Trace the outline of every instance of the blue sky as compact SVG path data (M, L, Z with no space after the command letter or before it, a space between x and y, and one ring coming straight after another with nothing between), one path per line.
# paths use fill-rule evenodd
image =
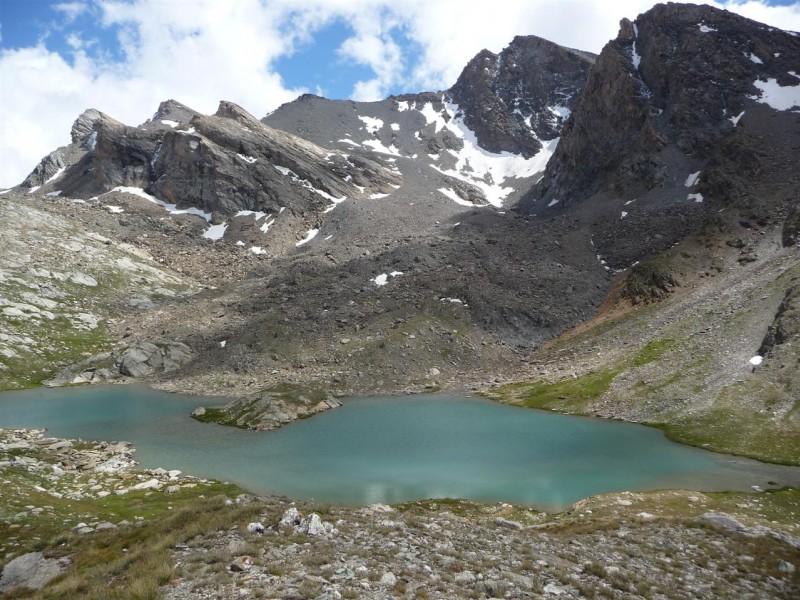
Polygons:
M19 183L45 153L69 142L70 125L85 108L94 107L126 123L137 124L150 117L162 99L174 98L204 113L214 112L220 99L235 101L259 118L302 93L316 93L327 97L375 100L397 93L444 89L452 85L466 62L484 47L498 53L516 35L535 34L567 46L598 52L616 34L621 17L633 18L653 5L651 0L506 0L492 4L471 0L0 0L0 189ZM711 3L782 28L800 30L800 1L775 0L750 2Z

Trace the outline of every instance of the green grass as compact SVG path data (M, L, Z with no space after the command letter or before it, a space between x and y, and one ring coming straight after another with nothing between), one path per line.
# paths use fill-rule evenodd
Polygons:
M649 423L663 430L670 439L684 444L701 447L718 452L734 454L774 463L800 466L800 428L787 422L776 421L768 415L757 414L733 407L714 407L706 411L687 418L679 419L673 423Z
M614 378L622 371L618 368L610 368L588 373L580 377L553 382L540 381L509 384L494 388L484 393L487 397L499 401L531 408L554 410L562 412L584 412L587 406L602 396L607 390Z
M666 338L664 339L654 340L646 344L632 360L633 366L638 367L648 364L656 360L676 346L675 341L671 339Z
M246 425L241 425L237 422L236 417L231 414L220 407L221 408L205 408L205 413L201 415L192 414L191 416L196 420L203 423L214 423L227 426L243 428L246 428Z
M0 390L24 389L42 385L42 382L52 377L63 367L78 362L84 358L110 350L115 345L109 336L106 327L101 321L95 329L86 331L75 329L67 319L58 318L53 321L38 324L35 331L29 331L28 335L36 341L41 352L26 352L12 358L0 357L0 361L6 368L0 371ZM21 326L20 321L15 321L17 329Z

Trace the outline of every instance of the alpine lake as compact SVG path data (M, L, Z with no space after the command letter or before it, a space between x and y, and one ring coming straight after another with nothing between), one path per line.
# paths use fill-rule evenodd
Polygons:
M143 468L179 469L188 474L232 482L251 492L346 504L394 503L427 498L461 498L482 502L511 502L550 511L561 510L582 498L607 492L682 489L709 491L764 489L787 486L800 487L800 468L773 465L672 443L656 428L513 407L470 396L446 394L350 399L341 407L266 433L197 422L189 415L196 406L219 405L221 400L167 393L135 386L91 386L17 391L0 393L0 428L46 428L51 436L74 439L128 441L136 447L135 457Z

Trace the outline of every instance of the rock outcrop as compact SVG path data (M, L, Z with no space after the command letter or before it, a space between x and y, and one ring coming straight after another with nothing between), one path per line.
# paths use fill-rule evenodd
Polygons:
M191 361L194 355L190 348L185 344L177 342L156 344L142 341L130 346L117 355L115 363L122 375L137 378L151 376L155 374L167 373L177 370Z

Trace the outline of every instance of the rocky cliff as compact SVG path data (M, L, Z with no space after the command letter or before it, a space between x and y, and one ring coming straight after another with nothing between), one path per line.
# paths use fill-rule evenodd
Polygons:
M118 187L141 189L161 201L182 210L191 209L213 216L218 222L241 211L255 211L275 215L286 208L296 215L307 216L311 221L328 206L346 196L357 197L390 191L402 181L395 172L369 157L350 159L342 153L327 150L300 138L268 127L233 103L223 101L215 115L203 115L173 100L163 102L152 119L138 127L127 126L94 109L86 110L72 127L72 144L49 154L21 185L42 193L58 193L68 197L84 199L109 192Z

